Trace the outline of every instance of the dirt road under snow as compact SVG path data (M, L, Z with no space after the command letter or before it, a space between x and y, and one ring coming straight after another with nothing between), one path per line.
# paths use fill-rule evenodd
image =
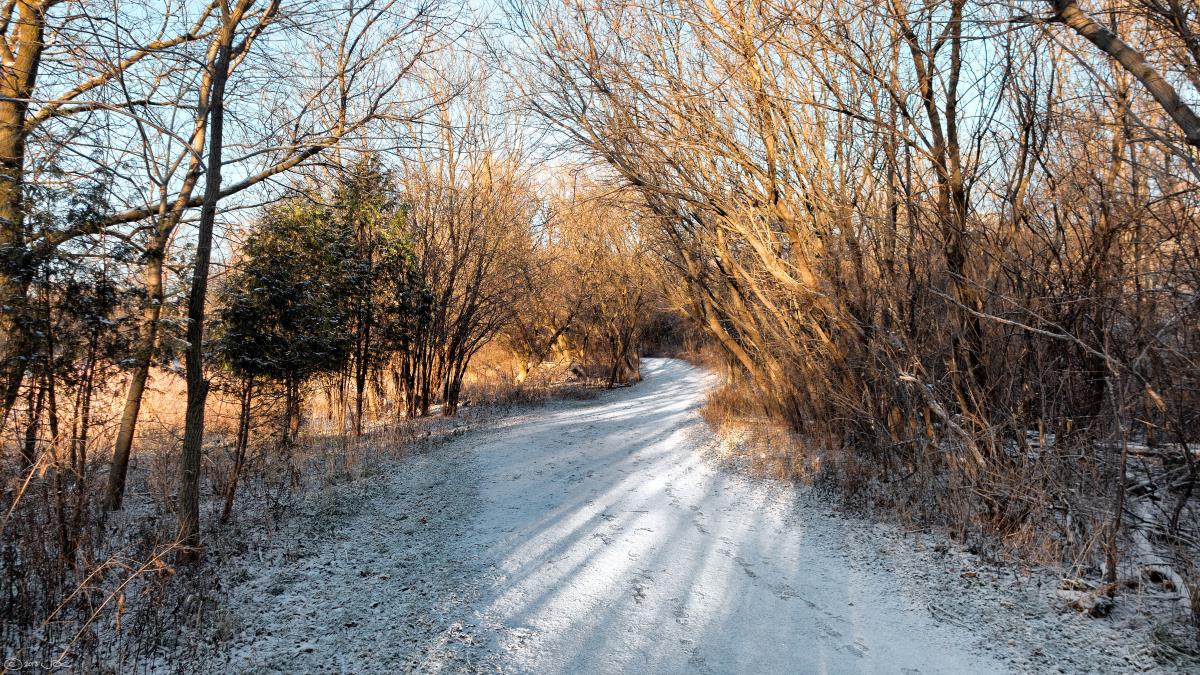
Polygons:
M995 645L997 632L960 619L954 589L935 606L927 602L930 582L896 573L869 525L849 527L825 508L795 497L787 484L749 479L715 465L696 450L711 436L697 412L708 383L706 374L678 360L646 360L643 383L593 400L556 403L401 462L375 492L334 514L311 519L288 555L272 565L252 560L237 587L226 666L239 671L629 673L984 673L1017 670L1010 647ZM1085 671L1102 663L1053 660L1040 665ZM1043 653L1027 643L1046 628L1034 623L1017 651ZM1014 636L1021 632L1023 609L1009 605ZM960 581L957 568L945 578Z

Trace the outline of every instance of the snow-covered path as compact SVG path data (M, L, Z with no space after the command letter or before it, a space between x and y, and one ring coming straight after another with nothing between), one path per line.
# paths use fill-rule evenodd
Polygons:
M928 606L906 600L903 579L894 578L831 518L808 519L779 483L751 480L715 466L696 451L708 432L697 411L708 383L705 373L678 360L646 360L644 383L588 401L558 403L405 461L384 489L335 526L325 539L313 536L289 567L249 580L237 589L241 627L231 666L244 670L376 672L687 673L987 673L1007 670L977 646L969 630L934 620Z
M705 391L705 374L681 361L648 361L645 382L595 406L561 411L493 437L479 447L477 458L486 474L478 544L492 547L499 560L499 584L483 609L489 621L517 631L525 643L508 639L516 669L525 672L704 673L985 672L999 667L964 649L971 637L935 624L925 607L910 607L876 575L864 573L845 554L839 532L811 531L771 489L707 465L695 442L708 430L696 412Z

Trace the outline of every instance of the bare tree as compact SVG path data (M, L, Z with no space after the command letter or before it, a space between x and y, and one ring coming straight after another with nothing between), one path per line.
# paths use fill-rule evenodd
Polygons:
M399 176L408 210L410 235L420 279L429 293L430 318L405 347L399 367L408 415L427 415L434 403L441 402L444 415L454 415L458 408L463 380L472 357L511 321L520 289L520 272L533 250L532 225L538 206L527 179L519 150L502 146L504 130L488 112L488 91L477 86L440 107L436 117L428 121L435 142Z
M153 88L137 99L122 96L121 81L132 70L163 70L170 54L206 36L213 7L208 4L189 16L172 2L160 7L131 3L119 10L106 2L66 3L55 0L5 2L0 17L0 163L4 178L0 193L0 244L5 254L0 270L0 371L0 419L11 409L24 374L29 340L25 333L26 297L35 260L79 233L74 230L92 231L101 223L90 222L68 230L32 231L26 217L25 198L31 184L49 164L79 164L77 174L104 173L103 157L88 157L70 147L90 117L135 114L138 108L158 105ZM157 14L162 20L151 22L133 20L141 11ZM89 167L88 160L101 160Z
M1129 4L1133 10L1144 12L1149 28L1159 35L1167 37L1166 44L1158 49L1162 61L1158 66L1145 54L1095 19L1074 0L1048 0L1054 21L1067 27L1112 59L1137 80L1183 133L1186 144L1200 148L1200 116L1193 105L1187 103L1163 73L1171 69L1179 69L1192 87L1200 86L1200 43L1197 39L1200 21L1193 6L1179 0L1140 0Z

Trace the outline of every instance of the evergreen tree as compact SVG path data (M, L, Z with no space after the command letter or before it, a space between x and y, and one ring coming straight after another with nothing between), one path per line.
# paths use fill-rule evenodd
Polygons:
M344 228L354 233L354 254L347 281L351 340L352 344L348 367L355 386L354 433L362 434L367 378L397 352L406 348L406 338L428 313L421 294L422 282L417 273L408 239L406 213L398 197L399 192L391 172L373 155L367 155L341 176L333 194L333 209Z
M280 381L285 387L286 399L281 442L286 445L293 440L300 423L301 386L311 377L345 368L354 343L350 330L354 304L350 300L357 282L354 234L345 221L334 217L330 210L298 199L270 208L252 232L242 252L241 265L227 285L223 305L218 315L222 334L218 344L223 361L236 375Z

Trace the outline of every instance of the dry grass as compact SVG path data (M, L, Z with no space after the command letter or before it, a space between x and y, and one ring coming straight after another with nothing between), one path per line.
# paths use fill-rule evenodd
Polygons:
M883 518L913 529L940 528L965 543L998 558L1061 567L1079 576L1100 574L1095 552L1103 546L1103 522L1108 513L1106 495L1102 493L1064 495L1054 478L1064 470L1061 462L1040 462L1021 472L994 472L967 486L946 467L914 466L903 474L868 459L868 455L854 448L830 443L828 437L807 437L769 412L755 389L734 378L711 392L701 412L720 437L722 455L754 475L796 481L824 491L844 508L872 517ZM1019 516L988 511L982 493L1028 506Z

